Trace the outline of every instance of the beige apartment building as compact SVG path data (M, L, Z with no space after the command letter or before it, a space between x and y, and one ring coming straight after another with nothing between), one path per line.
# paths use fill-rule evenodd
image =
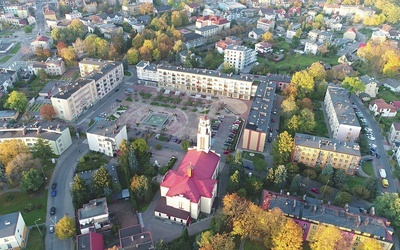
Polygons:
M294 148L292 152L292 162L305 164L306 166L313 167L320 166L323 168L328 164L332 165L333 168L342 169L349 175L354 175L356 171L356 168L361 158L360 148L357 143L340 141L335 139L325 138L306 134L296 133L294 140Z
M36 142L38 138L41 138L48 142L54 154L61 155L72 144L72 140L68 126L58 124L58 125L47 124L43 123L35 122L37 123L27 125L22 127L8 127L6 126L0 127L0 143L7 140L12 140L14 139L19 140L29 147L32 147Z
M79 63L82 78L75 82L68 85L65 85L59 88L59 93L51 97L52 104L57 114L57 117L64 120L70 121L76 118L114 89L123 81L123 65L119 62L111 62L99 60L84 59L83 61Z

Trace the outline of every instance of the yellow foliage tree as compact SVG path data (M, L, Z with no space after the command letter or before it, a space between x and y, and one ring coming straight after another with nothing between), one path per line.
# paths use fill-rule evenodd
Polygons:
M201 234L201 238L200 239L197 243L199 245L199 249L202 250L233 250L235 247L235 245L232 238L227 234L220 234L218 233L214 235L213 236L211 231L206 231Z
M273 36L271 32L265 32L262 37L262 41L272 42L273 40Z
M61 240L70 238L75 236L76 231L75 219L71 217L67 217L66 214L64 217L59 220L55 226L55 234L59 240L60 238Z
M18 140L14 139L10 140L6 140L0 143L0 161L6 166L17 154L22 153L29 153L29 148L22 142Z
M340 230L335 227L331 226L324 226L320 225L317 230L312 242L310 244L311 250L334 250L336 245L336 243L340 241L342 237Z
M367 250L382 250L382 247L378 240L377 240L373 238L369 238L365 240L362 243L362 249Z
M302 234L302 230L300 226L295 222L291 219L289 219L285 218L284 222L281 228L277 230L272 232L272 238L273 250L293 250L302 249L302 241L303 243Z

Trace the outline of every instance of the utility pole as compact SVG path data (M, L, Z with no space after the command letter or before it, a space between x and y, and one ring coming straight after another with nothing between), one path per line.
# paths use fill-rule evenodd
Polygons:
M37 221L36 219L35 224L41 236L43 237L43 235L40 229L37 224L37 222L41 220L41 218L37 219Z

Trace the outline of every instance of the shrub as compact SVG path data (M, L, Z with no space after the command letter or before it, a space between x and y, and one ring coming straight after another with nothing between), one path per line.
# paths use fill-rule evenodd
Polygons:
M7 194L6 197L6 201L12 201L14 198L15 197L11 194Z
M165 173L170 169L166 166L164 166L159 169L159 174L161 175L165 175Z
M38 205L37 203L36 209L39 210L41 209L43 205L40 203Z
M35 209L35 205L31 203L29 203L25 206L24 211L26 213L28 213L34 210Z

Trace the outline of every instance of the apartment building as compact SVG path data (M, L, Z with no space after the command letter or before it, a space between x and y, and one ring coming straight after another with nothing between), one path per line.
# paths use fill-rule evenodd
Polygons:
M0 249L24 249L26 246L27 241L26 241L28 229L20 212L15 212L8 214L0 215Z
M48 58L45 63L46 64L46 68L45 70L48 75L53 75L60 76L64 74L66 70L65 63L63 59L61 58Z
M99 121L94 124L88 129L86 133L89 147L90 150L106 154L106 155L111 157L115 156L118 150L121 143L124 139L128 140L126 125L113 124L112 122L103 120L105 121Z
M19 127L15 127L4 125L0 128L0 132L2 132L0 136L0 143L7 140L12 140L14 139L19 140L29 147L32 147L36 142L38 138L41 138L49 143L52 149L53 153L57 155L61 155L72 144L72 140L69 128L65 125L46 123L35 122L34 124L28 124L24 126Z
M30 43L32 50L35 51L37 47L41 47L43 49L50 49L53 42L53 39L51 37L43 36L40 35L34 40Z
M230 29L230 21L229 21L225 18L213 15L207 15L205 16L199 17L196 21L196 29L197 29L212 25L216 25L217 26L219 31L225 29Z
M230 45L225 49L224 56L224 63L229 63L230 67L233 67L237 71L243 70L246 67L256 62L257 58L256 59L257 53L254 49L252 49L244 46Z
M388 140L389 138L389 142L390 142L397 147L398 144L400 144L400 123L398 122L393 122L390 128L389 135Z
M265 32L272 32L274 30L275 26L275 21L270 19L262 18L260 18L257 22L257 27L258 29L262 29Z
M261 80L259 82L246 123L243 133L242 140L242 149L251 150L260 152L264 151L267 144L268 137L270 124L270 118L273 107L275 94L276 84L275 82Z
M321 137L298 133L295 133L294 146L292 153L292 162L305 164L306 166L313 167L319 166L323 168L329 163L333 168L345 170L346 174L353 175L355 174L357 165L358 165L361 158L360 148L358 144L353 142L347 142L339 140Z
M349 99L349 95L348 91L343 88L339 87L329 86L327 90L324 102L328 119L330 129L333 138L342 141L354 142L358 139L361 129L361 127L355 114L353 109L352 104Z
M70 20L78 19L82 18L82 13L76 10L74 10L70 13L65 14L65 19Z
M148 61L141 61L136 65L137 73L138 83L145 84L143 85L157 86L158 82L158 78L157 65L153 64Z
M380 244L382 250L390 250L393 245L393 241L392 236L395 230L390 226L391 222L387 219L382 217L376 216L374 207L370 208L368 212L365 208L351 207L348 204L343 207L337 207L330 204L324 204L321 200L308 197L305 195L301 198L295 197L285 193L277 193L267 190L263 190L261 206L263 210L269 211L274 208L279 208L288 217L294 220L303 230L303 241L314 242L314 237L320 228L327 226L333 226L339 229L349 242L351 244L345 249L363 250L364 248L362 243L369 238L375 238Z
M218 34L220 30L219 29L217 25L211 25L203 27L199 28L196 28L195 33L201 35L205 37L211 37Z
M359 78L365 85L365 88L364 93L368 94L371 98L375 98L378 93L379 88L378 85L379 82L374 78L367 75L364 75ZM359 93L358 93L356 94L361 94Z

